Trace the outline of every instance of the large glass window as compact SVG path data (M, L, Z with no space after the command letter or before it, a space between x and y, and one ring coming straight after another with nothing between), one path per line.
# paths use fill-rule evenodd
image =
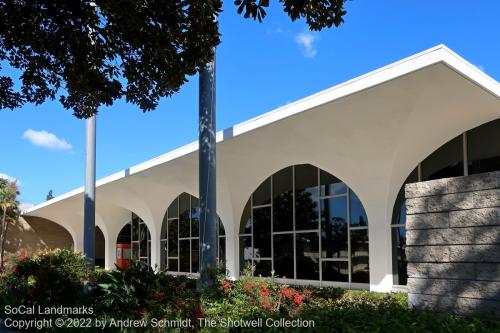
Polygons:
M360 200L345 184L335 177L309 164L303 164L284 168L265 180L251 196L244 209L240 225L240 267L242 271L249 265L253 265L255 275L270 276L272 271L279 278L339 282L369 283L368 248L368 219Z
M422 180L431 180L450 177L463 176L464 172L463 159L463 138L461 134L439 148L424 160L421 164Z
M500 170L500 119L496 120L485 124L467 132L468 154L468 168L469 174L475 174Z
M131 256L132 260L136 260L149 265L151 264L151 236L149 230L143 220L138 216L132 212L131 229L131 239L132 247Z
M161 235L161 269L169 272L192 273L197 273L199 270L199 227L200 217L199 202L197 198L186 193L182 193L172 202L168 208L163 221ZM217 255L219 261L225 262L225 234L223 225L219 217L218 222L218 234Z
M393 283L396 285L406 285L407 281L407 263L405 251L406 245L406 231L405 227L406 223L405 184L416 182L419 180L418 173L418 168L416 168L406 179L397 196L393 211L392 224L391 222L392 238L392 257Z

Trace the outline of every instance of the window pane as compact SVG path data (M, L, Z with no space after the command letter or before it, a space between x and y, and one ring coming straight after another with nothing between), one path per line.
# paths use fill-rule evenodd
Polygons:
M392 227L392 248L393 256L392 254L393 262L393 283L397 285L407 285L407 264L405 252L406 242L406 231L404 227Z
M330 174L320 169L320 195L323 196L342 194L347 192L347 186L337 178Z
M179 220L176 219L168 221L168 255L171 257L177 257L178 253L178 221Z
M240 225L240 234L250 234L251 232L251 209L250 205L251 201L249 199L247 203L248 204L246 204L241 218Z
M428 157L421 163L422 167L422 180L430 180L450 177L463 176L463 142L462 135L460 135L450 141L439 148Z
M344 196L325 199L321 199L321 222L322 226L321 230L322 238L322 257L325 258L348 258L348 243L347 220L347 198Z
M273 225L274 231L289 231L293 230L293 167L288 167L273 175Z
M139 243L135 242L133 243L132 244L132 260L133 260L137 261L139 258Z
M196 239L192 239L191 242L191 249L192 267L192 271L193 273L197 273L199 270L199 240L198 238Z
M191 237L199 237L199 225L200 217L199 200L191 195Z
M251 236L240 236L240 272L244 272L243 271L247 266L253 264L251 263L252 257L252 251Z
M218 218L218 235L221 236L225 235L225 231L224 226L220 218Z
M342 262L332 261L322 261L322 280L325 281L344 282L348 282L348 263L343 261Z
M131 223L127 223L121 230L117 238L117 243L120 244L120 243L129 244L131 243Z
M350 220L351 226L367 226L368 224L368 219L365 211L361 202L355 193L351 189L350 194Z
M270 215L271 207L263 207L261 208L257 208L253 210L254 226L253 230L254 252L254 257L257 258L266 257L271 258L271 224Z
M178 260L176 259L168 259L168 271L177 272L178 272Z
M181 238L190 237L190 195L184 193L179 196L179 237Z
M416 167L412 172L407 178L398 193L394 207L393 212L392 224L406 224L406 216L405 193L405 185L409 183L418 182L418 170Z
M180 253L179 254L180 272L190 272L190 260L191 256L190 251L190 241L188 240L180 240L179 243L179 249Z
M271 260L256 260L255 263L255 270L254 275L256 276L260 276L267 277L271 276L271 271L272 269L271 264Z
M294 279L293 244L293 234L279 234L274 236L274 269L276 277L284 278L284 277Z
M475 174L500 170L500 119L497 119L467 132L469 164L469 174Z
M296 241L297 279L319 280L319 240L318 233L296 233Z
M224 264L224 266L226 261L225 242L225 237L219 237L218 257L218 261Z
M159 268L164 271L167 266L167 242L165 241L161 241L160 244L160 256L161 254L160 263L161 267Z
M168 224L167 215L169 214L165 214L162 224L161 229L160 239L166 239L168 238L168 234L167 229Z
M138 241L139 239L139 223L138 219L134 218L132 220L132 241Z
M369 249L368 236L368 230L351 230L351 258L352 278L352 282L363 283L369 283L369 257L368 253Z
M268 178L257 188L253 194L253 206L257 206L266 204L270 204L270 195L271 197L270 187L271 181L270 183L270 178Z
M176 198L171 204L168 209L168 218L174 218L178 217L178 198Z
M304 165L299 165L295 167L295 194L296 230L303 230L318 229L318 169L310 165L306 164Z
M140 234L140 257L147 257L148 255L148 232L147 228L145 224L141 223L139 226Z

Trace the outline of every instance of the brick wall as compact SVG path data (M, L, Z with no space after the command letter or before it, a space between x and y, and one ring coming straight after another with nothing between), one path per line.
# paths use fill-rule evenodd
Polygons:
M469 314L477 313L482 314L492 312L500 315L500 171L477 175L444 179L415 183L406 185L407 211L407 245L409 306L419 309L428 308L433 310Z

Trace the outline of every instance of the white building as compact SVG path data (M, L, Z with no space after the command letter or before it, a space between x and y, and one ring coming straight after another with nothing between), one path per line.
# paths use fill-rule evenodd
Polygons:
M290 282L387 291L405 282L404 261L404 195L401 190L406 182L500 170L500 84L444 46L440 45L217 133L217 210L223 225L220 235L220 256L225 262L230 275L237 278L245 263L253 262L258 274L269 275L271 271ZM102 254L107 268L114 268L117 239L122 229L120 242L130 242L130 227L125 227L133 220L132 242L135 255L142 260L172 272L197 272L197 247L198 144L193 143L97 181L96 223L104 236L105 246ZM45 218L62 226L71 234L75 250L83 249L83 187L29 209L25 215Z

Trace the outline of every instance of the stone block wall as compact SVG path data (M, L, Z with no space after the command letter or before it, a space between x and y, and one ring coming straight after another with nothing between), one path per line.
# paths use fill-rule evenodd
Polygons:
M407 225L407 243L406 252L408 263L408 301L410 306L419 309L428 308L437 311L465 314L479 314L494 313L500 316L500 171L482 174L415 183L406 185Z

